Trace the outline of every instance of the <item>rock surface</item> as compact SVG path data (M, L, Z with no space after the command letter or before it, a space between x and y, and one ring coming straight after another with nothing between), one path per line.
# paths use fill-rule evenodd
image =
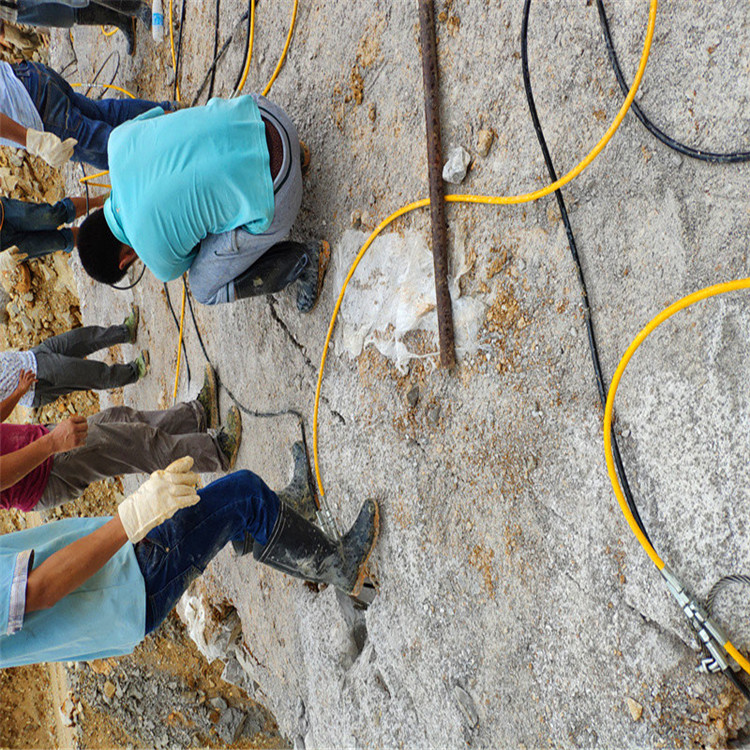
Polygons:
M735 690L718 678L694 673L698 657L694 635L620 515L607 478L603 455L600 408L592 374L576 275L553 198L521 206L449 206L452 280L477 308L475 336L451 375L436 368L437 341L429 330L405 331L397 348L387 326L368 330L369 346L352 355L338 325L323 379L319 429L320 467L332 515L344 529L365 496L379 498L384 528L370 567L379 592L368 610L352 621L333 591L320 591L223 551L209 570L207 602L231 602L241 623L241 647L228 646L226 672L246 683L277 717L283 734L304 747L376 747L701 746L748 740L748 712ZM395 209L427 194L420 65L414 37L415 6L378 0L362 4L302 4L290 55L271 96L288 110L313 154L294 240L324 234L334 249L328 284L313 315L298 316L291 293L196 312L196 318L221 377L244 404L259 411L299 408L310 426L318 362L341 279L360 247L347 232L370 230ZM666 323L638 352L619 390L616 409L624 459L641 512L658 549L697 595L750 558L745 492L750 483L749 307L746 292L706 302ZM680 161L628 115L610 145L565 191L588 284L605 376L609 379L628 344L652 317L676 299L705 285L748 275L747 167ZM476 160L461 192L489 195L522 193L548 182L525 104L518 55L522 3L446 3L438 21L444 144L475 142L472 134L489 127L498 134L487 157ZM689 143L715 149L748 149L749 33L740 2L660 6L654 52L639 99L660 126ZM568 170L597 142L622 103L601 37L593 3L533 4L529 54L539 113L560 174ZM141 305L153 372L125 401L149 408L170 403L178 340L160 285L148 274L132 292L114 294L79 278L85 323L118 320L133 298ZM295 417L249 419L238 465L257 470L271 486L283 487L292 469L289 449L300 433ZM608 9L625 76L632 78L644 36L648 3L626 0ZM421 210L385 230L356 294L385 281L377 252L429 243L429 213ZM273 69L289 18L260 4L257 58L246 90L261 90ZM192 95L206 66L205 36L214 8L188 13L181 87ZM163 48L159 65L122 59L121 83L156 99L170 95ZM191 382L183 362L179 398L197 393L203 356L191 320L185 328ZM716 614L739 647L750 645L750 630L739 599L721 602ZM238 40L220 66L216 93L229 95L244 55ZM78 53L78 76L89 77L104 60L112 44L99 34L95 45ZM246 7L238 0L221 3L223 33ZM479 721L458 701L456 685L471 698ZM635 722L623 696L644 707ZM173 302L179 304L180 281L168 285ZM406 395L417 384L420 398L411 406Z

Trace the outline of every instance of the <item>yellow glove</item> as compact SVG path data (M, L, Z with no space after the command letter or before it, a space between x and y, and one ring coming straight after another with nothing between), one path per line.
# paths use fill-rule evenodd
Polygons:
M118 511L123 526L130 541L136 543L145 537L148 532L169 518L179 509L195 504L200 499L196 491L196 486L199 479L198 475L190 470L194 461L188 455L173 462L165 469L154 472L138 489L120 504Z
M54 168L60 168L72 158L77 140L69 138L63 142L53 133L39 131L29 128L26 134L26 148L29 153L39 156Z

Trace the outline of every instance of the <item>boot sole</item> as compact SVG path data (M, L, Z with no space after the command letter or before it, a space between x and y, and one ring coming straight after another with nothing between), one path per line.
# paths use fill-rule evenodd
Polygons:
M237 424L238 424L236 441L234 449L231 455L227 457L228 459L228 466L226 471L231 471L234 469L237 459L242 438L242 427L241 416L236 406L232 406L229 411L236 410L237 416Z
M379 534L379 505L375 502L375 512L373 520L373 525L375 530L372 542L365 558L361 564L359 572L353 588L349 593L349 596L356 597L360 594L364 581L367 570L367 563L378 540Z
M204 375L207 376L209 387L210 413L206 413L207 429L218 429L220 425L218 402L218 385L215 372L209 364L205 364Z
M330 244L323 239L320 244L320 249L318 259L318 268L316 294L315 300L309 309L299 310L303 314L309 314L313 311L319 302L324 282L330 262L331 256L331 251Z

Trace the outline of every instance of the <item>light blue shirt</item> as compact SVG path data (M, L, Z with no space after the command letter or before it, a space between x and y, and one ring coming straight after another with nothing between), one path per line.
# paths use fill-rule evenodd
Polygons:
M46 523L39 527L0 536L0 668L36 663L58 661L82 661L130 653L145 636L146 599L145 583L136 559L133 545L128 542L99 571L51 608L24 614L28 570L36 567L55 552L100 527L110 519L104 518L74 518Z
M16 76L10 64L6 62L0 61L0 113L4 114L24 127L40 131L44 130L42 120L27 90ZM0 145L8 146L16 148L24 148L18 144L7 139L0 139Z
M118 240L130 246L158 279L168 281L177 278L190 268L201 240L209 234L217 234L241 227L254 234L260 234L270 227L274 214L274 197L265 129L257 104L250 95L229 100L213 99L205 106L190 108L166 115L161 108L156 108L116 128L110 136L108 151L112 192L104 207L105 217L110 229Z

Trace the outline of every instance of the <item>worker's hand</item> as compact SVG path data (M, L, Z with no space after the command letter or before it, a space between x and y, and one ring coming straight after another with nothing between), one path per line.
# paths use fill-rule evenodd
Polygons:
M37 380L35 373L30 370L22 370L19 375L18 385L17 385L15 390L22 396L28 392L29 390Z
M87 437L88 425L86 418L81 416L75 415L61 422L49 433L52 441L54 453L64 452L85 445Z
M69 138L62 142L54 133L39 131L29 128L26 133L26 148L29 153L39 156L54 168L59 168L72 158L77 139Z
M123 526L130 541L136 543L145 537L148 532L169 518L180 509L195 504L200 499L196 491L196 486L199 479L198 475L190 470L194 461L188 455L173 462L165 469L154 472L146 482L119 505L118 512Z

